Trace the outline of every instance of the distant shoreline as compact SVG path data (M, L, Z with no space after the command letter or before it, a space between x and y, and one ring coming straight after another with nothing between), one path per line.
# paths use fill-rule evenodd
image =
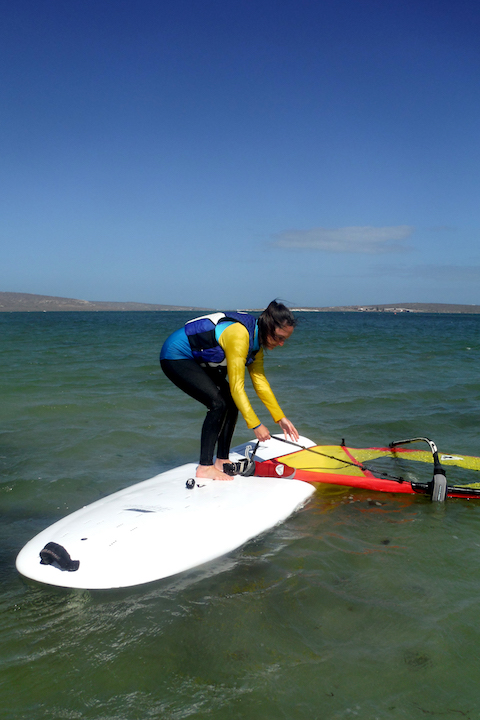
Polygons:
M108 311L200 311L212 310L212 308L129 302L116 302L90 301L67 298L22 293L0 292L0 312L58 312L87 311L91 312ZM291 308L297 312L312 312L395 313L433 313L456 314L480 314L480 305L447 304L439 303L391 303L387 304L317 307L303 307Z
M209 309L191 306L181 306L157 304L151 304L132 302L118 302L90 301L68 298L22 293L0 292L0 312L57 312L88 311L92 312L107 311L176 311L183 310L188 311L207 310Z
M457 314L480 314L480 305L447 304L441 303L392 303L390 304L362 305L326 307L318 308L313 307L295 308L296 312L304 311L317 312L345 312L368 313L430 313Z

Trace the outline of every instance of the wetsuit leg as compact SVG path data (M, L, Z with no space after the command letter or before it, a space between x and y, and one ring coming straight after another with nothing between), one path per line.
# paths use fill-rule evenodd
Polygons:
M163 359L160 364L165 374L174 384L191 397L205 405L208 409L206 417L202 427L200 465L212 465L215 446L218 440L218 457L228 458L230 444L237 419L238 411L232 398L229 385L226 376L226 369L222 367L217 368L201 367L196 361L188 359L178 360L171 360Z
M220 433L218 438L217 457L224 459L228 459L230 450L231 443L238 416L238 409L234 402L226 375L226 369L222 367L210 369L212 373L211 377L217 385L222 396L226 404L226 410L225 419ZM217 375L213 374L218 370L221 370Z

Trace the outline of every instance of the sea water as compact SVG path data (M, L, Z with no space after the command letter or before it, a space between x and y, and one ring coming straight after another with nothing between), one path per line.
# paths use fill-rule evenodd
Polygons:
M71 591L28 584L15 571L15 555L32 536L68 513L99 498L182 463L196 461L203 410L162 377L157 356L165 337L193 315L179 312L95 313L0 313L0 510L1 514L0 711L1 720L160 720L201 719L290 720L480 718L480 501L451 500L441 507L420 496L395 496L328 486L317 491L306 507L279 526L226 557L185 574L142 587L110 592ZM480 455L480 315L299 313L299 324L289 343L266 354L266 372L285 414L314 442L370 446L419 435L432 438L444 452ZM252 439L240 418L234 442ZM255 399L255 407L271 431L275 427ZM166 552L166 548L145 547L145 553Z

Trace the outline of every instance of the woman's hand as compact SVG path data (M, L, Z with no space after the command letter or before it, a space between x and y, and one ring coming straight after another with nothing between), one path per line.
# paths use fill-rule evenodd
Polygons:
M255 435L258 441L265 441L271 439L271 436L269 431L266 427L266 426L262 424L255 428L254 431Z
M278 421L279 426L281 427L284 433L286 439L290 438L295 441L299 441L299 434L297 430L291 421L290 421L285 417Z

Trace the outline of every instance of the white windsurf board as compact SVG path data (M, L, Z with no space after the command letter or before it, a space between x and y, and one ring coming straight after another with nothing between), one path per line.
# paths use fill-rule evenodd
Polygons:
M73 513L44 530L26 544L17 557L17 569L25 577L38 582L56 586L83 589L108 589L140 585L174 575L225 555L284 520L307 501L315 489L307 483L290 479L235 476L231 481L196 480L193 488L187 488L186 482L195 476L196 465L188 464L159 475L97 501ZM50 542L62 547L78 568L74 570L62 569L59 563L41 564L40 553Z

